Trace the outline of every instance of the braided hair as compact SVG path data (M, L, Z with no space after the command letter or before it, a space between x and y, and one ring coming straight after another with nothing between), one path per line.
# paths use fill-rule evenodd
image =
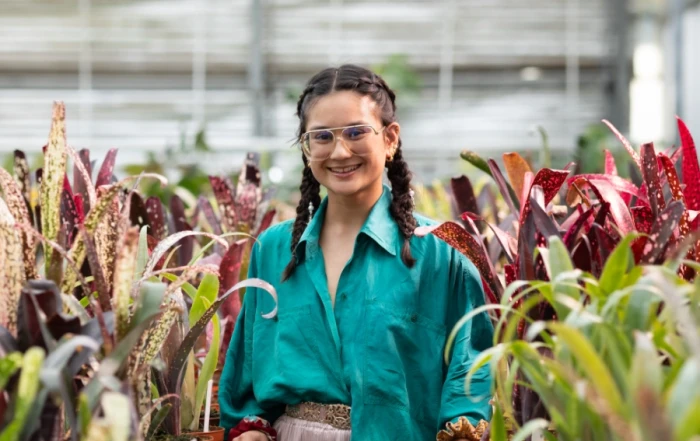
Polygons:
M327 68L315 75L308 83L298 100L296 113L299 119L297 139L306 131L308 109L321 97L336 91L350 90L363 95L370 96L381 110L381 118L383 125L387 126L396 121L396 96L383 79L369 70L355 65L344 65L338 68ZM410 240L417 225L416 220L413 215L413 202L410 185L412 175L403 157L401 148L402 144L400 138L393 159L387 162L387 175L392 187L392 200L390 208L391 215L397 223L401 234L404 240L400 256L406 266L412 267L415 262L410 250ZM284 271L282 281L287 280L293 273L297 265L294 252L310 218L314 214L308 210L310 202L315 210L320 206L320 185L313 175L305 157L302 155L305 167L300 187L301 198L297 207L291 242L292 257Z

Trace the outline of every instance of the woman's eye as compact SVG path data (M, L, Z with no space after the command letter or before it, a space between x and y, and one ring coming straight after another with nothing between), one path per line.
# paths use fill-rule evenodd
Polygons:
M315 141L324 142L328 142L332 140L334 135L330 132L325 131L323 132L318 132L314 135L314 139Z
M350 128L346 130L346 137L351 140L355 139L359 139L367 133L369 129L365 127L358 127L354 128Z

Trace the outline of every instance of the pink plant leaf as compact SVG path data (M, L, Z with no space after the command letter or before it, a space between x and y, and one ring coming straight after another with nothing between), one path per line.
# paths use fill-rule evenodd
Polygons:
M618 176L618 171L615 162L615 158L609 150L605 149L605 175Z
M688 209L700 210L700 166L698 162L698 158L696 148L692 137L685 123L678 117L677 122L682 145L682 156L681 165L683 182L686 186L684 190L685 199Z
M577 218L576 222L569 228L567 230L564 236L563 241L566 247L571 251L573 250L576 240L581 230L595 212L595 208L591 207Z
M493 232L493 233L504 252L509 263L513 263L514 259L513 256L517 251L517 243L514 237L509 234L498 226L486 221L480 216L470 212L466 212L462 214L462 219L470 219L474 221L484 221Z
M602 181L606 182L614 187L619 192L628 194L636 197L639 199L647 200L646 192L642 191L631 182L619 176L596 174L580 174L567 179L567 185L570 185L574 182L578 182L581 178L585 178L589 182L595 183Z
M255 237L257 237L270 227L273 221L276 214L276 209L269 209L263 216L259 224L255 233Z
M677 226L685 209L682 202L678 201L673 201L668 206L655 220L650 232L648 240L644 247L643 253L641 257L641 262L653 264L662 256L664 251L670 244L673 233Z
M606 202L610 203L610 211L616 224L621 231L623 235L625 235L635 230L634 223L628 207L616 189L606 181L599 181L594 184L589 180L588 184L598 198L601 203Z
M108 151L103 162L101 167L99 171L95 186L98 187L105 185L111 184L112 180L113 172L116 160L118 149L114 148Z
M681 202L685 204L684 196L680 181L678 176L672 159L661 152L658 156L666 175L673 199ZM686 237L690 232L690 223L695 219L690 219L690 210L685 210L681 218L679 225L679 232L681 237Z

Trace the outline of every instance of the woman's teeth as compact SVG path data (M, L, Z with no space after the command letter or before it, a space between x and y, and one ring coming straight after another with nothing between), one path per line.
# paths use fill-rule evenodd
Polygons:
M361 166L359 165L355 165L353 166L343 167L333 168L329 168L331 172L338 173L348 173L353 171L359 168Z

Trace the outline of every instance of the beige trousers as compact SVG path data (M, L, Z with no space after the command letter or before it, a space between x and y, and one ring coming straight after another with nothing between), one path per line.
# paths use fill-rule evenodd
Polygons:
M278 435L278 441L350 441L351 430L341 430L327 424L303 420L283 415L275 422L274 426Z

